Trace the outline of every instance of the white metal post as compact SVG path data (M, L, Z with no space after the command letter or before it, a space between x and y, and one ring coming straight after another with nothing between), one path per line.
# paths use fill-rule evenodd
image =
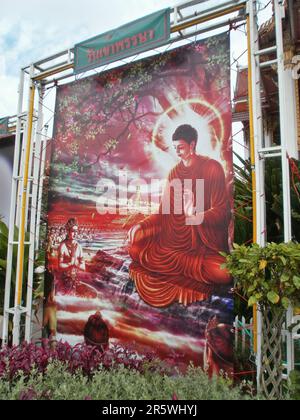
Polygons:
M263 123L263 119L261 99L261 74L259 53L259 38L257 16L257 0L249 0L248 6L248 10L250 21L251 58L252 70L252 84L253 106L253 122L255 157L256 183L253 187L256 191L256 204L257 224L256 229L257 243L263 248L266 243L266 215L265 192L265 166L264 159L260 156L259 151L264 147L263 132L264 134ZM258 309L257 314L257 352L256 356L257 374L257 384L260 385L260 381L262 364L262 314Z
M40 238L41 219L42 209L43 190L44 186L45 176L45 170L47 151L49 139L48 138L48 125L46 125L42 134L42 140L41 144L42 144L41 162L39 182L38 204L37 217L36 236L35 240L36 244L36 250L38 250Z
M22 271L24 275L24 261L21 262L21 254L22 250L21 243L25 240L22 236L22 230L20 227L19 234L18 242L17 271L16 277L15 300L14 308L13 333L13 345L20 345L20 328L21 318L22 314L27 312L27 309L23 308L19 303L18 298L20 275ZM25 150L30 152L32 145L31 137L29 136L30 118L29 112L31 105L31 93L32 89L35 89L34 83L32 79L34 72L34 67L32 64L30 71L30 80L29 93L28 104L27 127L27 131L26 140L24 138L24 142L26 141L26 148ZM28 203L27 196L28 192L26 190L26 199L22 198L21 202L22 209L21 214L24 209L27 219L28 209ZM25 175L23 175L21 182L21 191L25 193ZM29 181L28 186L28 190L30 185L32 181ZM29 161L29 166L31 163Z
M39 93L38 116L36 135L33 156L33 173L32 192L30 214L30 229L29 227L30 237L28 271L27 296L27 301L26 306L27 310L26 314L25 335L25 341L29 343L31 341L32 313L33 287L35 256L36 220L37 215L39 178L41 162L41 140L42 136L41 133L43 125L43 105L44 91L43 87L39 87Z
M30 207L29 203L31 202L32 196L33 173L34 158L35 148L35 144L34 140L36 135L37 127L37 123L35 119L34 119L33 123L32 140L32 145L30 153L29 174L30 186L28 189L27 199L26 204L26 209L28 209L27 213L26 214L25 227L26 225L26 231L29 232L29 215L30 217L29 211Z
M276 33L278 68L278 81L279 97L280 119L281 144L282 152L282 176L284 231L284 241L287 243L292 240L292 220L291 197L291 186L289 156L293 154L294 148L296 148L297 142L296 126L295 119L293 121L293 112L296 113L296 106L293 102L292 97L288 97L288 87L293 81L291 72L285 69L284 41L283 40L283 25L282 20L285 16L285 7L282 0L274 0L275 25ZM287 331L287 372L289 375L294 368L294 345L292 332ZM287 315L287 329L293 319L291 307ZM296 147L292 148L293 140ZM294 133L290 131L294 127Z
M8 343L9 317L12 277L13 261L14 245L14 235L16 220L16 206L18 198L17 198L19 182L19 170L21 146L22 124L22 114L24 94L24 90L25 74L23 69L20 74L18 107L17 114L17 121L15 142L13 174L11 196L10 216L9 225L8 251L7 256L6 278L5 289L4 311L4 315L2 336L4 345Z
M15 223L16 227L19 228L20 215L21 209L21 201L22 195L21 186L23 177L24 165L25 151L26 147L27 131L28 127L27 120L27 114L26 112L25 118L23 134L23 139L21 144L22 148L21 148L19 165L18 170L18 174L19 180L17 192L16 210Z
M285 12L283 2L282 0L274 0L275 25L277 49L278 71L278 81L280 117L281 146L282 148L282 165L283 187L283 205L284 227L284 238L285 242L290 242L292 238L291 209L290 175L290 170L288 156L287 140L289 119L287 112L288 108L285 86L285 70L284 55L283 32L282 21Z

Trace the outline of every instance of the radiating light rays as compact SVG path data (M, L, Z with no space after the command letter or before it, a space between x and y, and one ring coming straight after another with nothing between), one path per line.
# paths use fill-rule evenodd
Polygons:
M178 161L178 158L172 144L172 137L177 127L183 124L190 124L199 132L199 138L197 146L197 153L206 155L221 162L221 155L222 145L225 139L225 129L221 111L226 106L221 104L217 107L202 99L195 98L179 102L174 101L174 105L165 111L158 119L153 131L152 140L152 153L154 160L165 177Z

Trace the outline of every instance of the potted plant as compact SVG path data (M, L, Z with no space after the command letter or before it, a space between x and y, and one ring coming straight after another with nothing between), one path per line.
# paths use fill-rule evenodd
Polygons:
M279 244L271 243L262 248L257 245L247 246L234 245L234 248L230 255L225 255L227 260L225 265L235 279L235 288L247 298L249 307L257 305L262 314L263 323L262 328L263 341L262 350L262 362L261 385L263 390L268 398L282 398L283 386L282 328L285 321L286 310L290 307L299 307L300 303L300 244L291 242L287 244Z

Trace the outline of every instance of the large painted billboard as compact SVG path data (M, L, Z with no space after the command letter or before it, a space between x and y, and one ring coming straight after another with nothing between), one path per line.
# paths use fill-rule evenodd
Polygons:
M231 211L233 172L231 134L230 79L230 47L228 34L223 34L172 51L58 88L49 191L47 264L48 270L44 325L52 336L73 344L84 342L97 346L103 351L110 346L133 347L140 355L152 352L158 357L182 367L190 363L209 368L210 372L232 371L233 356L231 332L233 317L232 280L222 265L224 260L220 253L230 249L233 232Z

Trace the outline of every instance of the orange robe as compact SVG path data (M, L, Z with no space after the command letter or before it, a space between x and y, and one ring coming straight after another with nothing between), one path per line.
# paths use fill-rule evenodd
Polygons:
M228 252L229 246L228 230L231 217L230 204L228 198L224 170L217 161L197 155L194 166L187 167L181 162L172 170L169 176L169 182L177 178L183 182L186 178L193 180L193 192L195 198L196 179L204 179L204 220L201 225L187 226L185 214L174 214L174 189L170 189L171 214L165 216L160 209L159 214L151 216L141 223L142 229L137 234L135 240L130 249L130 254L133 260L130 269L130 276L134 281L140 297L148 304L154 307L166 307L176 302L186 305L207 299L211 294L217 292L220 286L231 285L231 278L228 272L220 267L226 261L219 253Z

